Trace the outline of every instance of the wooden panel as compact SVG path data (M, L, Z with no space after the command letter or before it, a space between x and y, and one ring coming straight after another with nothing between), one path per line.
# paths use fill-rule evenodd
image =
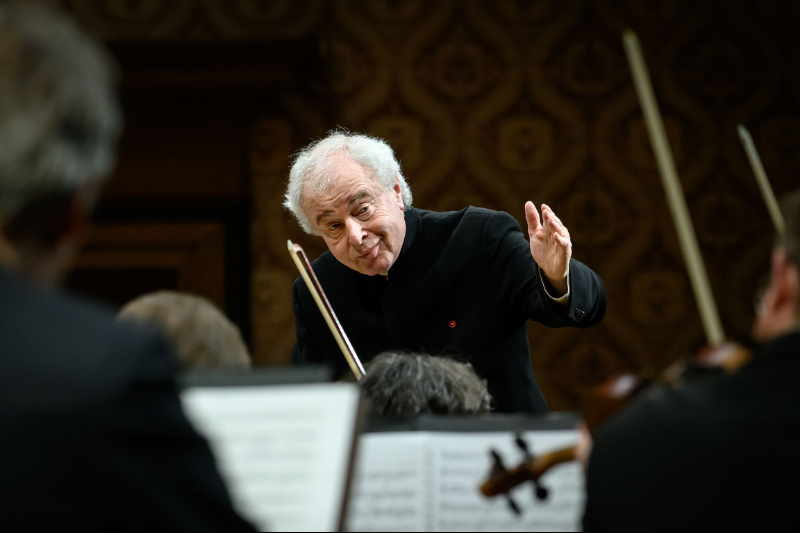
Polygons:
M244 175L242 152L245 141L245 122L240 117L219 111L200 111L196 109L153 109L133 109L127 113L125 132L121 140L117 167L106 189L106 194L113 196L170 196L183 195L194 196L237 195L243 188L242 182Z
M221 224L213 223L180 224L118 224L93 226L86 244L67 281L67 286L71 289L120 306L132 298L155 290L168 289L184 291L203 296L215 303L221 309L225 309L225 248L224 229Z

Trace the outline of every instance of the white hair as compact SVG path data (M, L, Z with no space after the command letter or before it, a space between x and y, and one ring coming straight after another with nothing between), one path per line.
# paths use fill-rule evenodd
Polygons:
M335 156L344 154L367 169L380 185L386 190L391 190L399 179L403 204L410 208L412 201L412 194L402 174L400 166L391 147L384 140L339 129L331 132L325 137L308 145L296 154L291 170L283 206L293 214L302 228L309 234L316 233L302 206L303 194L310 190L317 194L323 192L338 175L336 166L330 162Z
M0 219L8 219L33 200L44 195L71 191L87 183L103 179L110 170L115 158L116 142L121 129L121 116L113 89L113 65L105 51L86 36L66 17L41 5L0 4Z

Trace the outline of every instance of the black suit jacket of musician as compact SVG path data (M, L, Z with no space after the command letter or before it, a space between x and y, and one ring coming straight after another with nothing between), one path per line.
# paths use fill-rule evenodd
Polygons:
M251 526L236 515L205 440L194 431L182 411L174 378L176 363L157 334L114 322L114 315L104 308L56 292L38 288L0 269L0 469L2 529L12 530L145 530L252 530Z
M643 392L643 396L597 430L587 472L587 495L584 529L588 531L792 531L798 529L797 503L800 491L800 332L777 339L755 351L751 362L734 374L704 378L678 389L657 388Z
M339 263L329 251L313 262L315 272L356 352L364 363L388 348L438 354L446 352L463 355L487 381L498 411L546 412L547 405L534 378L528 341L528 319L552 327L588 327L601 321L606 309L605 287L599 277L586 266L572 259L570 265L570 298L567 306L557 304L545 293L536 263L531 257L530 246L515 219L506 213L471 207L457 212L440 213L412 208L405 209L406 234L401 251L387 277L363 275ZM297 340L292 353L293 363L330 361L337 365L341 372L349 371L344 358L305 284L298 277L293 288Z

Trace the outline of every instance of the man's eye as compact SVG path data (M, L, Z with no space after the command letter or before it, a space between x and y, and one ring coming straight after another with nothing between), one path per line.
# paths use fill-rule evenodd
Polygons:
M332 224L330 225L329 226L329 230L333 231L337 230L340 226L340 224Z
M359 210L358 213L360 214L364 214L369 210L369 206L365 206Z

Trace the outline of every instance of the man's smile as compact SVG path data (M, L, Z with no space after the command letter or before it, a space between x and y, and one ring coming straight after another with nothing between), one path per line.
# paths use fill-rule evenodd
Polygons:
M374 258L377 254L378 249L380 242L379 240L375 245L368 249L365 253L360 255L357 259L369 259Z

